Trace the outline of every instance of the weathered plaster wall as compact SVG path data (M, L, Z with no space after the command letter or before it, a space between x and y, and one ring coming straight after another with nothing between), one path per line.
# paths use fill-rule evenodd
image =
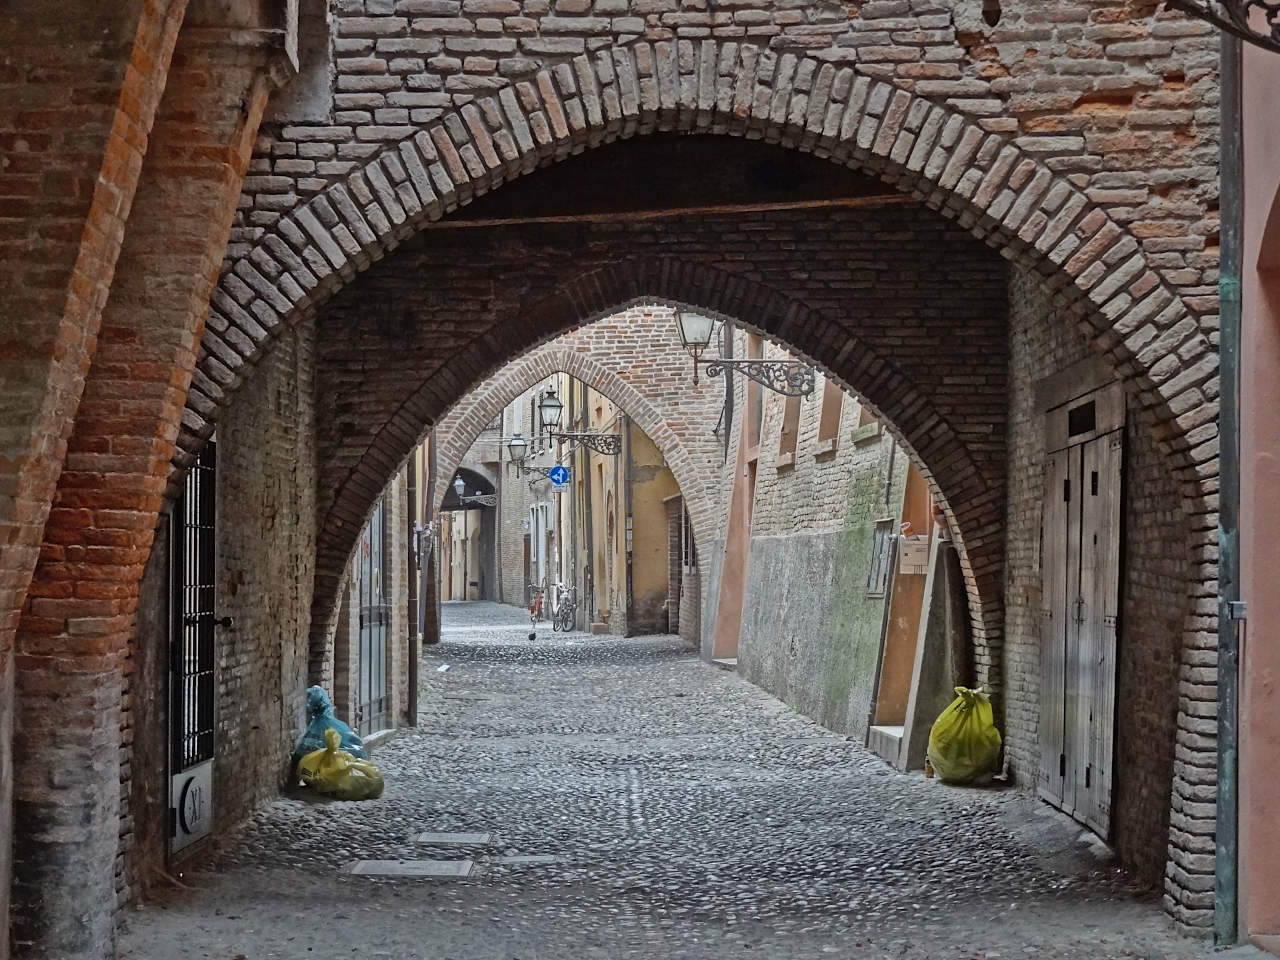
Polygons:
M632 608L628 628L631 635L668 633L667 605L669 577L668 534L665 499L679 492L676 483L656 444L632 421L629 425L629 448L633 537L631 546Z
M738 670L747 678L835 731L861 736L865 733L879 650L885 598L867 595L875 520L898 517L907 460L885 432L858 443L853 439L861 407L855 398L843 394L834 450L818 446L824 381L819 377L814 396L801 404L793 465L778 466L785 400L765 391L743 623L738 654ZM783 355L777 348L766 348L769 355Z

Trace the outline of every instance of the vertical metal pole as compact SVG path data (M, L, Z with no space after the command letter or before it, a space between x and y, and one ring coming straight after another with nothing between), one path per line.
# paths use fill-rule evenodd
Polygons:
M582 445L571 445L570 461L572 465L569 488L563 496L567 496L569 508L568 512L570 572L568 577L563 579L576 590L579 566L578 556L577 506L576 491L578 480L578 452ZM578 424L576 418L576 409L580 401L578 381L570 380L568 392L569 405L568 412L571 432L586 428ZM577 619L581 605L574 612L575 622L572 628L577 629Z
M626 634L630 636L635 634L634 619L633 588L634 515L633 495L634 469L630 419L624 414L620 418L620 428L623 438L626 460L623 499L625 513L623 527L625 554L625 602Z
M1242 235L1242 77L1240 40L1224 32L1220 33L1220 269L1219 290L1220 314L1220 465L1218 663L1218 782L1215 841L1215 943L1232 944L1238 940L1238 716L1239 624L1233 617L1240 597L1239 516L1240 479L1239 456L1239 410Z
M408 619L407 722L411 727L417 724L418 651L419 647L419 560L420 544L417 530L419 521L418 478L419 446L410 456L407 469L407 501L408 597Z

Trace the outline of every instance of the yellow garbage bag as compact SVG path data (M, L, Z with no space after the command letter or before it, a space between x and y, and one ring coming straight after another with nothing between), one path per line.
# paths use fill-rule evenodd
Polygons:
M341 736L337 730L331 727L325 731L326 748L305 754L299 762L298 767L303 782L320 793L344 800L377 799L384 791L384 780L376 766L369 761L360 759L347 752L340 750Z
M958 696L939 716L931 730L928 743L928 757L941 780L952 783L968 783L981 774L995 771L1003 739L994 724L992 705L988 697L980 691L958 686L954 690Z

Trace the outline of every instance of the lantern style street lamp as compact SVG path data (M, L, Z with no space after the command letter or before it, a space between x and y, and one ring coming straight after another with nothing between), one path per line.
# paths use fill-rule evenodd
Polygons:
M461 499L465 493L465 483L461 476L456 476L453 482L453 487L458 498Z
M694 386L699 385L698 366L703 354L709 346L715 331L715 322L713 318L688 311L677 310L675 316L682 345L694 360Z
M816 384L815 370L801 360L756 358L736 359L719 358L703 361L703 356L715 335L716 320L687 310L675 309L675 318L682 345L694 361L694 386L699 383L698 372L699 364L705 362L708 377L717 377L727 369L740 371L749 378L774 392L788 396L809 396L814 392Z
M549 389L543 396L538 405L541 425L551 439L584 445L603 455L614 456L620 455L622 447L620 435L591 432L562 432L558 430L563 412L563 402L557 397L554 389Z
M513 462L520 464L524 461L527 455L528 448L528 444L518 431L507 441L507 446L510 457Z
M563 403L557 396L554 389L548 389L539 401L538 406L540 421L544 430L551 434L560 425L563 408Z

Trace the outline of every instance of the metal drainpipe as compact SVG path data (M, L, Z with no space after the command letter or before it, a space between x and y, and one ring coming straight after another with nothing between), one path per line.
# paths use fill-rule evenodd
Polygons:
M419 517L418 502L418 452L416 448L408 460L407 475L408 587L408 676L407 717L409 726L416 726L418 703L417 699L418 669L417 657L419 638L418 630L419 616L418 609L420 601L418 590L419 538L417 530Z
M624 438L625 455L626 459L624 487L622 497L625 513L623 527L625 566L625 635L631 636L635 635L633 584L634 510L633 497L634 471L631 430L629 418L624 414L619 419L620 430Z
M1240 486L1239 441L1239 410L1242 236L1242 100L1241 41L1237 38L1220 32L1220 261L1219 278L1220 324L1220 473L1218 653L1218 781L1215 842L1215 943L1232 944L1238 940L1238 714L1239 628L1240 606L1239 508Z

